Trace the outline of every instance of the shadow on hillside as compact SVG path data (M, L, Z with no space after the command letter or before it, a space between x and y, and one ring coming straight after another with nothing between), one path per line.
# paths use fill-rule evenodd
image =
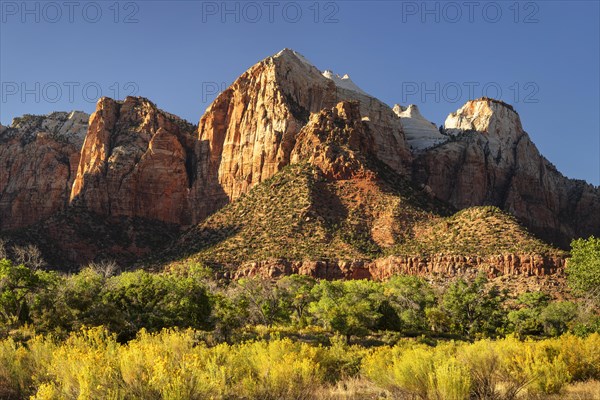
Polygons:
M128 269L135 265L139 258L160 250L177 238L181 232L179 226L154 220L126 217L105 217L78 207L69 207L68 209L29 227L2 233L2 238L8 239L11 246L23 246L31 244L39 248L49 269L67 272L76 271L93 262L106 261L115 261L121 268Z
M453 214L458 211L448 204L427 193L421 188L417 187L412 181L394 171L383 162L374 158L369 158L368 163L372 170L376 171L379 179L382 180L377 184L382 192L400 196L409 204L414 207L445 217Z
M148 265L153 266L162 265L182 260L192 256L218 244L237 234L243 228L238 225L233 224L217 228L196 226L190 229L168 245L164 251L159 253L154 252L152 256L142 261L142 265Z

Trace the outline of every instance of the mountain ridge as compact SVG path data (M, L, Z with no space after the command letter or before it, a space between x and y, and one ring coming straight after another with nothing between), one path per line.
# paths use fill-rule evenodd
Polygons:
M319 187L330 194L317 202L316 216L329 200L343 215L341 228L328 223L313 228L325 235L323 241L311 245L315 247L331 244L330 250L359 256L352 242L366 249L374 248L378 257L403 255L399 253L388 254L383 250L404 245L404 255L412 257L419 254L408 252L417 222L429 227L426 216L433 202L446 210L431 220L450 217L454 210L491 205L516 216L516 220L544 240L565 247L571 238L600 233L600 189L562 176L539 152L521 125L520 118L512 106L498 100L484 98L472 100L449 116L441 130L420 115L417 106L395 106L394 108L367 94L344 76L342 78L329 71L322 72L298 53L287 49L254 64L228 88L217 96L195 126L159 108L147 98L127 97L123 102L103 97L87 123L85 139L65 147L71 160L67 164L33 156L44 147L35 146L36 139L27 145L21 144L26 136L17 127L0 129L0 161L13 166L15 160L36 160L30 171L45 171L39 176L62 190L51 196L44 195L43 185L24 187L10 183L0 172L0 232L31 227L46 232L51 217L73 208L92 213L95 217L124 224L137 219L158 222L184 231L183 239L230 210L225 205L243 201L253 189L285 172L290 165L307 165L316 169L324 181ZM402 209L399 215L376 211L385 204L409 204L404 196L418 196L424 208ZM19 217L31 202L10 193L27 193L29 199L56 199L39 212L34 209L30 218ZM92 246L77 262L110 256L110 252ZM10 174L10 182L22 183L32 181L23 171ZM533 252L542 255L559 254L551 246ZM318 197L311 187L303 190L310 202ZM57 159L64 160L62 145L56 142ZM403 225L402 218L417 216L412 225ZM200 234L200 247L213 243ZM262 262L264 259L239 258L239 262ZM12 139L11 152L1 152ZM73 132L81 132L81 125L73 125ZM52 174L59 165L64 174ZM64 251L77 251L77 243ZM265 230L264 243L271 240ZM218 231L227 223L212 227ZM57 234L51 240L65 240ZM422 229L417 236L428 237ZM51 224L61 224L59 216ZM124 257L129 264L135 257ZM433 250L420 255L430 257Z

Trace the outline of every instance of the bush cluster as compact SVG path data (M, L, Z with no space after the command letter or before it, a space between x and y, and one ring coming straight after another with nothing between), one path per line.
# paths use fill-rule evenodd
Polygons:
M208 347L197 331L167 329L157 333L141 330L136 338L125 344L118 343L114 334L101 327L72 332L65 341L58 342L43 336L36 336L23 343L16 342L11 338L0 341L0 398L17 399L29 396L33 399L174 399L294 399L335 398L332 394L337 385L360 381L380 398L397 399L494 399L541 398L562 391L569 382L600 378L600 335L594 334L584 338L568 335L540 341L520 341L512 337L494 341L487 339L471 343L449 342L432 347L410 340L404 340L392 347L387 346L370 349L337 341L331 346L317 346L285 339L251 341L232 345L224 343Z
M595 311L570 301L551 301L548 296L540 293L525 293L518 298L516 306L504 293L481 277L469 282L458 278L441 292L421 278L413 276L397 276L385 282L363 280L345 281L321 281L305 276L294 275L272 281L258 278L248 278L227 282L213 281L211 271L199 265L189 265L169 272L153 273L140 270L113 275L111 269L100 266L90 267L71 275L32 269L2 259L0 263L0 335L14 335L32 325L36 332L65 337L84 326L103 326L122 342L132 339L142 328L154 333L164 328L190 328L210 332L213 341L232 343L251 337L255 326L299 329L313 326L320 327L326 335L337 334L349 341L386 333L401 336L451 337L469 340L488 337L500 337L513 332L521 336L556 336L569 331L584 335L597 331L600 325Z

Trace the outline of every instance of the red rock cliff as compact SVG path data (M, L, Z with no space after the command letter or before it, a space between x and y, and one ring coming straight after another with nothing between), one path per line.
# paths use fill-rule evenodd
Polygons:
M69 196L79 160L80 151L87 128L89 115L81 112L58 112L45 116L26 115L15 119L10 127L0 127L0 231L28 226L66 208L69 202Z
M95 112L91 116L89 129L81 153L81 158L71 193L72 202L100 215L141 217L185 225L191 222L188 202L189 190L193 176L191 169L195 156L193 150L193 126L177 117L160 110L151 102L142 98L128 97L123 103L107 98L100 99Z
M440 199L460 209L476 205L495 205L513 214L544 239L566 247L572 237L596 235L600 234L600 189L581 181L568 179L558 172L552 164L542 156L523 129L518 115L511 106L499 101L485 98L469 102L455 113L450 114L445 123L445 131L452 139L429 150L415 159L413 177L416 182L427 186Z

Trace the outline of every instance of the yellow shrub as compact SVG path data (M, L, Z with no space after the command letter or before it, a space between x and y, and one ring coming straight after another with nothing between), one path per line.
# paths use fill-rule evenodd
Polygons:
M468 400L471 389L471 380L469 368L459 361L453 356L448 358L441 358L435 361L433 370L429 377L430 386L429 389L429 398L439 400Z
M102 328L90 328L73 334L60 346L54 352L47 372L54 385L52 392L62 399L89 399L94 398L111 399L124 398L121 394L121 382L117 359L117 353L118 345L115 341L115 337ZM50 390L47 386L43 386L43 392L38 396L33 397L37 399L45 398Z
M430 376L433 372L434 358L434 354L432 350L423 345L415 345L414 347L406 349L397 346L393 348L385 347L377 350L363 361L363 373L370 379L384 388L397 395L404 395L409 394L423 398L427 398L430 385Z
M236 356L239 362L246 361L250 368L249 374L243 377L240 383L242 392L250 398L261 399L301 399L310 398L312 393L317 389L323 378L320 366L317 361L317 349L303 343L295 343L288 339L267 342L256 342L239 345L239 352Z

